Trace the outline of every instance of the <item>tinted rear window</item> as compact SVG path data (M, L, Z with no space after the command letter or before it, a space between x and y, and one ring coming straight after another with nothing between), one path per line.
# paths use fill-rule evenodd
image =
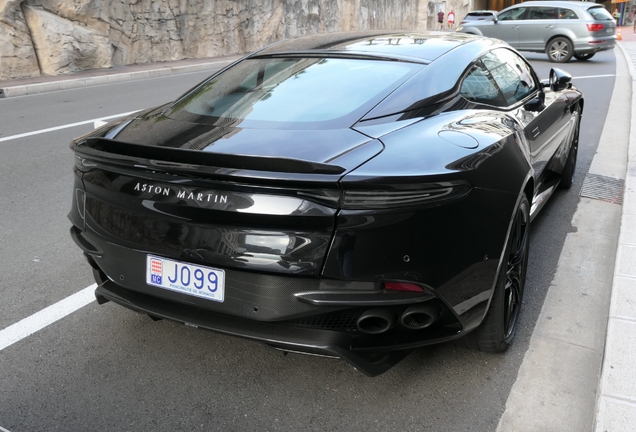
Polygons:
M493 14L491 13L468 13L464 19L465 21L478 20L493 20Z
M331 58L268 58L245 60L213 79L205 83L197 90L178 101L168 115L173 118L196 122L229 125L236 125L240 122L242 127L311 127L311 124L326 126L330 123L335 127L343 126L348 127L424 65L392 61Z
M590 15L596 20L613 20L613 18L611 14L605 8L601 6L596 6L598 7L592 7L587 10Z

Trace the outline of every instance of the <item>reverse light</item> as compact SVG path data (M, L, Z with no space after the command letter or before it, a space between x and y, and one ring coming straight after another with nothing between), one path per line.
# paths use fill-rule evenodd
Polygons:
M420 292L426 291L419 285L410 283L398 282L384 282L384 287L386 290L397 291Z
M600 23L595 23L593 24L587 24L587 27L589 31L594 32L603 30L605 27L605 25Z

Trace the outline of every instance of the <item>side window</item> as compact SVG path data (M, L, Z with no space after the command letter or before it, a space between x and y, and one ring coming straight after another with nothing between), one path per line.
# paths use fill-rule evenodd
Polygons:
M500 106L505 105L502 96L489 73L481 63L475 65L464 79L460 89L460 94L468 100L473 102L496 106Z
M509 20L519 20L523 19L523 15L525 14L527 8L525 7L518 7L498 14L498 20L506 21Z
M512 51L503 48L499 48L488 53L481 59L501 91L506 102L505 106L511 106L525 99L537 91L538 86L534 79L530 68L524 60L518 55Z
M527 19L531 19L535 20L540 19L540 20L553 19L557 19L557 9L550 7L531 7L528 12Z
M578 19L578 17L574 11L569 9L567 9L559 8L559 19Z

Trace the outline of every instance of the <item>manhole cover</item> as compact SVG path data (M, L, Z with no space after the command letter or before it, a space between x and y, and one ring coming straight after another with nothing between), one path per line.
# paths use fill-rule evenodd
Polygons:
M580 194L580 196L604 201L617 204L622 204L624 180L588 173L585 178L583 184Z

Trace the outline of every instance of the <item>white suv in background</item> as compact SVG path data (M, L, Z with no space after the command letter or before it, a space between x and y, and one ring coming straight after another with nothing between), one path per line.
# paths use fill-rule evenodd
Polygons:
M520 51L545 52L550 61L561 63L569 61L572 56L579 60L588 60L598 51L613 49L616 43L616 23L610 13L600 4L580 1L533 1L514 5L499 12L493 19L463 20L456 31L501 39Z

